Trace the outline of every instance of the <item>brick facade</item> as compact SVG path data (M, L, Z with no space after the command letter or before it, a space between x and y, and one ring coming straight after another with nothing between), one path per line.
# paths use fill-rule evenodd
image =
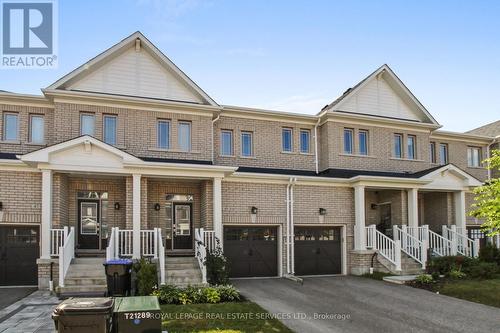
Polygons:
M0 171L0 202L2 202L2 209L0 212L0 225L4 223L41 223L41 173L26 172Z

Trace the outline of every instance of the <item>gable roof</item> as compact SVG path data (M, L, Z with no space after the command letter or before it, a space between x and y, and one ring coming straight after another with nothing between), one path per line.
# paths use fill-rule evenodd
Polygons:
M496 137L500 135L500 120L496 121L479 127L466 132L464 133L470 134L486 136L492 137Z
M92 74L107 64L112 60L117 58L135 46L138 40L140 44L140 48L145 50L155 61L178 80L182 84L200 99L205 104L215 106L219 105L193 81L139 31L137 31L77 68L52 84L42 91L47 92L62 90L71 90L71 86ZM147 96L138 96L141 97L149 97Z
M413 109L423 115L424 122L432 124L437 127L441 126L428 111L403 83L387 64L384 64L354 86L345 91L341 96L323 108L321 112L329 111L334 112L343 112L342 108L348 100L359 92L371 82L382 77L400 98Z

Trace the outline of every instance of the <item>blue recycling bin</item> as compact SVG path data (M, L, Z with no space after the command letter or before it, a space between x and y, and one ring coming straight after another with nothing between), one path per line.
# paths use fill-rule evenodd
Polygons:
M104 263L107 282L108 296L131 296L131 280L132 260L126 259L117 259L115 260L110 260Z

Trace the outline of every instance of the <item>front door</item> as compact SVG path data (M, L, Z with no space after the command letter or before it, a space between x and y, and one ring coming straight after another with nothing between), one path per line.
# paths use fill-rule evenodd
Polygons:
M193 249L192 222L192 203L173 203L173 226L172 230L173 234L173 250L182 249Z
M100 211L100 207L99 200L79 200L78 203L79 208L78 211L78 247L81 249L99 249L100 219L99 220Z

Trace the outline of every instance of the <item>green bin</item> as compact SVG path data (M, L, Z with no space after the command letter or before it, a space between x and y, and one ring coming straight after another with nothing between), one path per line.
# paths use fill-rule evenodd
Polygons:
M157 297L153 296L138 296L134 297L116 297L115 302L113 318L113 333L161 333L161 309Z

